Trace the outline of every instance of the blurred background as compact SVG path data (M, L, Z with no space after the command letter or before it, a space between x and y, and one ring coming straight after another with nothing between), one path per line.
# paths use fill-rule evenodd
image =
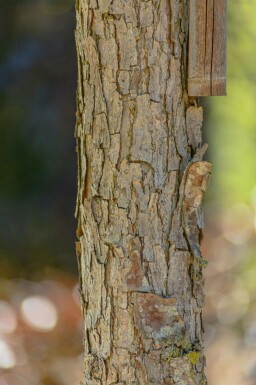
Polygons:
M74 212L76 189L76 165L75 144L73 135L75 123L76 56L74 40L75 16L73 0L1 0L0 9L0 261L0 385L79 385L82 380L82 326L78 292L76 259L74 250L75 228ZM228 96L201 99L205 109L204 135L209 145L208 157L214 164L213 175L205 203L205 227L203 245L204 256L209 262L206 272L205 339L209 385L256 385L256 379L256 150L256 57L255 52L256 30L256 1L229 1L228 40Z

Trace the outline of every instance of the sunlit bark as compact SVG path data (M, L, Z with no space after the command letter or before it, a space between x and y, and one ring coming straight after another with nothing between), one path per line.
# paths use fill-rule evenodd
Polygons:
M76 38L78 58L77 126L76 133L79 168L77 209L78 227L77 255L79 264L83 313L85 321L84 345L85 353L85 385L124 384L144 385L149 384L184 385L205 384L202 338L202 308L204 303L202 269L204 265L199 246L202 223L201 203L211 170L210 164L201 160L205 151L201 139L202 111L187 95L187 41L188 17L187 0L78 0L77 5L77 19Z

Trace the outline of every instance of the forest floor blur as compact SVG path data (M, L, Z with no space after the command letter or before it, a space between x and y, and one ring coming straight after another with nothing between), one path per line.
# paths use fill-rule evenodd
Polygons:
M238 205L232 210L225 214L212 205L206 203L206 224L202 247L204 256L209 262L205 271L206 279L205 289L206 293L206 305L204 310L205 346L207 361L206 371L210 385L256 385L256 327L255 262L251 250L256 246L254 236L255 231L252 213L245 205ZM78 283L75 278L54 269L47 277L38 281L31 281L19 279L0 280L0 385L80 385L83 381L83 361L82 357L83 343L83 323L81 313Z

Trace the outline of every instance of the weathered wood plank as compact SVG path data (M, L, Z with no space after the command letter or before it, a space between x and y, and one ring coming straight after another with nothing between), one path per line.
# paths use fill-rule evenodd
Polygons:
M226 0L215 0L214 5L215 3L214 14L213 47L212 73L212 95L226 95L226 10L227 6L226 4Z
M189 53L188 76L188 94L191 96L211 96L226 95L226 8L227 10L226 0L190 0L189 40Z

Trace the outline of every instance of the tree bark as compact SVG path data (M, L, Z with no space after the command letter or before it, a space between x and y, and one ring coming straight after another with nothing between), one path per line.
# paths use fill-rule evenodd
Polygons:
M77 206L78 230L77 254L79 267L84 324L85 385L151 385L155 384L176 385L205 384L202 332L202 309L204 302L202 269L205 263L200 252L200 238L203 225L201 203L211 170L211 164L202 160L205 150L202 144L202 108L197 106L195 99L189 99L187 95L187 72L188 4L186 0L77 0L77 18L76 39L78 59L77 120L76 132L79 172Z

